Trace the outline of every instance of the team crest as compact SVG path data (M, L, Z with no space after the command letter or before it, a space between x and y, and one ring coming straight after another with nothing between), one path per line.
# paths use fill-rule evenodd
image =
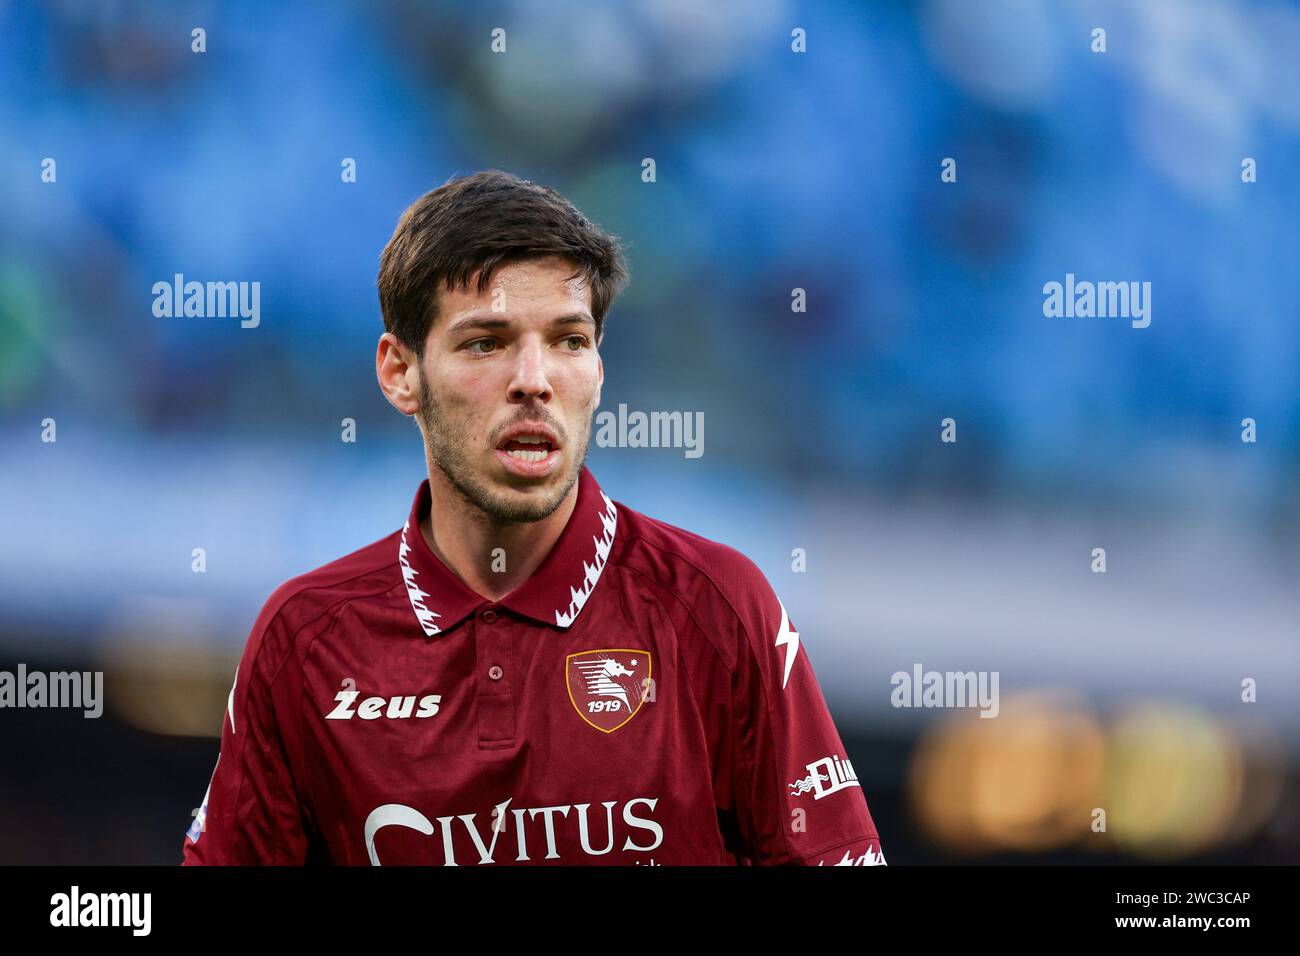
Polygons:
M569 697L579 715L590 725L606 733L614 732L632 719L640 709L650 685L652 659L649 652L639 649L599 649L568 655L566 659L566 678Z

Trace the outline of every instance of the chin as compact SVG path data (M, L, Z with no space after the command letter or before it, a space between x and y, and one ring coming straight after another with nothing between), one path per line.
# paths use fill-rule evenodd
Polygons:
M484 487L485 494L475 503L486 513L498 521L521 522L539 521L549 516L559 507L577 476L564 473L556 473L541 478L531 479L509 474L486 480Z
M522 523L541 521L556 511L563 499L563 495L503 495L484 510L494 519L501 522Z

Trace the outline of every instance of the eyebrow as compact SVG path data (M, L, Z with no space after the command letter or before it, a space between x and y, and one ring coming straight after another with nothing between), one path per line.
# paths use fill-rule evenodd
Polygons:
M510 327L513 323L508 319L484 315L471 315L454 321L447 329L447 334L452 335L471 329L490 330L498 330ZM594 318L584 313L573 313L556 318L550 322L550 326L579 325L589 325L595 327Z

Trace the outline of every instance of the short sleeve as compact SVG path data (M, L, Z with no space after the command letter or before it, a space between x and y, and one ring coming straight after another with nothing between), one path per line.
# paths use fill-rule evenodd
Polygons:
M202 803L184 839L183 865L301 864L306 862L307 844L303 812L291 770L284 726L298 710L286 665L288 638L269 601L255 624L242 655L225 713L217 762Z
M879 865L885 862L863 789L836 728L816 678L802 637L757 567L735 607L742 630L737 666L732 678L732 710L737 733L734 789L739 827L753 865Z

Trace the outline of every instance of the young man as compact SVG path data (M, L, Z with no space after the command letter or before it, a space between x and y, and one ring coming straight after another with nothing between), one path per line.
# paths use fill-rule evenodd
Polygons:
M450 181L407 208L382 256L378 285L385 326L376 358L379 385L394 408L417 419L428 466L403 527L378 542L281 585L268 600L250 634L228 703L216 770L183 848L185 863L506 864L613 865L872 864L885 862L865 798L825 704L798 632L761 572L739 552L637 513L606 496L584 463L605 372L597 350L607 312L627 273L617 244L554 191L494 170Z

